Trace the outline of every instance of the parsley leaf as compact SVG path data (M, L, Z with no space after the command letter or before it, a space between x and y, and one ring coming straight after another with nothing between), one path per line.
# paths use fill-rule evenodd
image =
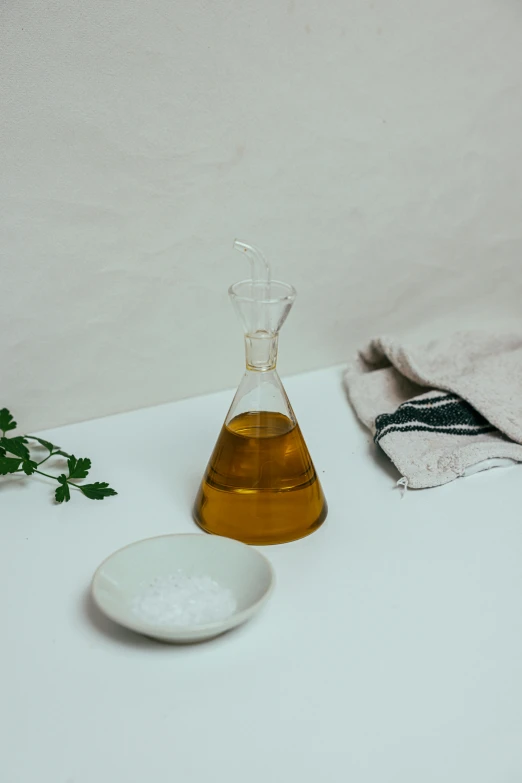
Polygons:
M81 479L87 477L88 474L91 467L91 460L87 458L82 458L76 459L75 455L71 455L68 460L69 476L70 479Z
M29 459L22 462L22 469L26 475L30 476L36 471L38 467L38 463Z
M109 496L117 495L117 492L113 489L109 487L108 483L104 482L94 482L96 483L85 485L77 485L77 488L81 490L86 497L95 500L101 500Z
M27 439L22 436L16 436L18 437L8 438L4 437L0 438L0 445L8 452L24 459L29 459L30 455L29 450L25 444L27 443Z
M70 498L70 491L66 476L62 473L57 479L60 485L55 492L55 499L57 503L69 502Z
M105 482L97 482L83 486L75 482L87 477L91 468L91 460L87 458L78 458L64 451L58 446L45 439L31 435L23 435L7 437L6 433L16 428L17 425L8 409L4 408L0 410L0 476L22 472L29 476L36 473L60 484L55 491L55 498L57 503L70 502L70 488L80 491L89 499L100 500L118 493ZM41 466L57 457L62 457L67 460L68 476L63 473L57 476L43 470ZM32 441L47 450L48 454L42 458L41 453L33 460L30 449L34 445Z
M16 458L1 456L0 459L0 475L5 475L15 473L19 468L21 460Z
M17 424L12 415L7 408L2 408L0 411L0 429L5 435L5 432L12 430L16 428Z

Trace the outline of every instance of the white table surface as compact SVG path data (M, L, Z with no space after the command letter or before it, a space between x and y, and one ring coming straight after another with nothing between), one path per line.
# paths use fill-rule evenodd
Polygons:
M66 450L93 459L92 480L108 480L119 492L119 497L95 503L77 495L61 507L51 503L53 487L37 479L0 479L1 719L0 779L2 783L117 783L229 781L235 783L338 781L360 783L520 783L522 779L522 468L495 469L436 489L408 492L403 500L394 485L398 475L355 420L342 389L339 368L291 378L285 384L327 495L330 516L318 532L298 542L264 549L276 569L278 585L263 613L240 629L211 642L187 648L163 645L132 634L100 616L87 597L92 572L110 552L134 540L170 532L196 532L191 516L192 500L232 396L228 392L62 428L46 434Z

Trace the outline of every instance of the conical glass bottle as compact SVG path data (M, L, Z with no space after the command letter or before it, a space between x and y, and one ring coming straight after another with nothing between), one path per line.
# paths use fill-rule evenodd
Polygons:
M271 280L268 263L257 249L236 241L234 247L247 255L251 263L252 278L232 285L228 292L245 330L246 370L227 415L202 481L194 506L194 517L199 526L208 532L237 539L250 544L276 544L294 540L314 532L326 518L327 506L321 486L292 408L276 370L278 334L295 300L296 290L289 284Z

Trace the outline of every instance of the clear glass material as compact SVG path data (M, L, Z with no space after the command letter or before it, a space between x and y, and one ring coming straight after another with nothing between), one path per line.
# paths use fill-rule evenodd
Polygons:
M310 534L320 526L327 514L327 506L321 486L295 416L276 369L279 332L295 300L296 293L292 285L270 280L270 268L259 250L236 241L235 247L248 255L251 264L252 278L232 285L228 292L245 331L246 370L227 415L202 481L194 506L194 515L197 522L207 532L234 538L250 544L272 544L288 542Z

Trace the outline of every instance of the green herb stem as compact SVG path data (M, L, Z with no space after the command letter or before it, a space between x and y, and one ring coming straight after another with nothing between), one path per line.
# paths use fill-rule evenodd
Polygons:
M37 468L34 472L51 479L56 481L57 479L57 477L39 470Z
M52 457L55 456L55 453L50 453L49 455L39 462L37 463L39 466L43 464Z

